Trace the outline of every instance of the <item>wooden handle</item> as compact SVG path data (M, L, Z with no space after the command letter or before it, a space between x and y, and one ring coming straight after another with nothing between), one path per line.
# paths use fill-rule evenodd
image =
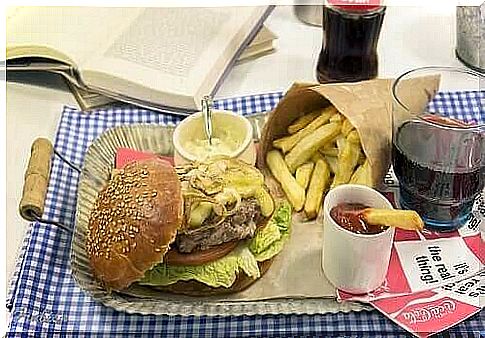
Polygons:
M45 198L49 181L51 161L53 150L52 142L44 138L38 138L33 143L31 149L31 154L24 178L24 183L22 197L19 206L19 213L25 220L32 221L41 219L44 211Z

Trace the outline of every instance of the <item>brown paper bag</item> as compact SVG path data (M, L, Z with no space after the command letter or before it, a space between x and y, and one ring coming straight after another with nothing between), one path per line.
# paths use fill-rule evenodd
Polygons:
M258 158L258 167L264 170L267 175L265 159L268 151L272 149L272 141L288 134L286 129L295 119L316 109L332 105L351 122L360 136L363 150L369 161L371 167L373 187L378 187L389 169L390 162L392 131L392 79L377 79L355 83L315 85L295 83L284 96L270 115L262 133L260 150ZM423 109L433 95L423 95L436 92L439 84L439 76L428 76L419 78L406 80L401 86L403 93L407 93L408 97L412 97L413 110L418 111Z

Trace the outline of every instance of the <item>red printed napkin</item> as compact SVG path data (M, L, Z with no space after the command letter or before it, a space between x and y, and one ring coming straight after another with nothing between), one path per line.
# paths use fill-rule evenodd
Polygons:
M152 158L160 158L174 165L173 157L165 156L161 156L154 153L141 151L127 148L119 148L117 151L115 161L115 168L119 169L124 167L128 163L137 160L142 160Z

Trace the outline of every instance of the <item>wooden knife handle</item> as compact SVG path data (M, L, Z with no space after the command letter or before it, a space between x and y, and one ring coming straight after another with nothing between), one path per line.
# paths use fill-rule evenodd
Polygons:
M51 142L44 138L38 138L33 143L31 149L31 153L28 165L25 173L22 197L19 206L19 212L22 218L29 221L41 220L44 211L45 201L49 180L51 163L53 152L53 147Z

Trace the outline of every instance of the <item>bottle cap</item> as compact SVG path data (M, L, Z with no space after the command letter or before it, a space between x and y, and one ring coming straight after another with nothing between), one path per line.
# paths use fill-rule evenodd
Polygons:
M383 5L381 4L382 0L327 0L327 3L333 6L346 11L365 12L374 10L379 8Z

